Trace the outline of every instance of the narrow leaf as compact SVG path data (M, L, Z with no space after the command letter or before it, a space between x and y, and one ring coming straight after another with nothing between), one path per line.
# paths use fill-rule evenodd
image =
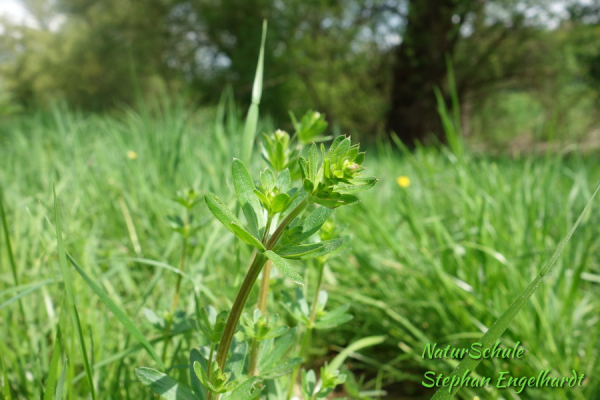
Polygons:
M207 396L207 389L203 386L195 372L194 367L195 363L199 363L202 368L206 368L208 363L206 359L202 355L198 349L191 349L189 357L189 372L190 382L193 390L198 400L205 400Z
M4 381L4 386L3 390L4 394L4 398L7 400L12 400L12 397L10 387L10 382L8 378L8 375L5 363L4 364L4 359L0 353L0 367L2 370Z
M264 251L265 249L264 245L254 236L243 227L240 225L233 223L232 222L230 230L239 238L246 243L251 245L261 251Z
M276 253L285 258L300 260L309 259L324 256L334 251L342 245L344 240L340 238L316 243L297 245L285 246L278 250Z
M63 367L56 388L55 395L55 399L62 399L63 397L63 391L66 378L67 360L65 360L63 364Z
M313 143L310 148L308 154L308 178L312 181L316 183L317 181L317 175L319 168L319 153L316 144Z
M297 240L297 242L301 242L316 233L326 221L333 212L335 210L324 207L319 207L309 215L304 221L302 225L302 232L301 236Z
M263 371L261 371L261 377L266 380L276 378L285 375L295 367L303 363L303 359L298 357L299 358L292 358L282 361Z
M317 329L331 329L343 324L353 319L352 315L345 312L349 309L349 305L345 304L329 312L324 316L320 318L313 326Z
M62 351L61 342L61 337L60 324L57 329L55 340L53 347L52 355L49 367L48 376L46 380L43 400L53 400L56 392L57 386L57 381L59 369L59 363L61 356Z
M257 398L260 394L261 390L256 386L262 381L257 377L252 377L247 380L241 384L234 390L221 396L222 400L252 400Z
M265 19L263 26L260 51L252 92L252 101L246 119L242 136L242 160L247 163L250 161L257 127L260 101L262 92L263 78L264 52L267 28L267 23Z
M346 358L348 358L352 353L356 352L361 349L383 343L385 339L385 336L370 336L358 340L354 342L347 347L338 354L327 367L331 371L339 370Z
M350 180L350 184L340 184L335 187L335 191L344 194L351 194L359 192L370 189L377 183L378 179L374 177L366 177L362 178L357 178Z
M301 284L299 285L304 285L303 278L291 267L287 261L272 251L267 249L264 253L282 273L296 283Z
M281 192L286 192L290 189L291 183L291 175L289 169L288 170L287 168L282 171L278 175L276 184L280 191Z
M240 203L248 224L248 226L251 232L255 237L259 238L259 229L265 225L264 214L260 202L254 193L255 186L247 169L243 162L238 159L234 159L232 166L232 171L233 181L237 197Z
M282 358L289 349L293 343L295 338L296 328L292 328L287 332L275 341L273 346L270 350L265 352L260 359L259 365L261 366L261 369L269 369L276 365Z
M142 367L135 369L135 374L138 379L143 385L148 387L156 394L166 400L198 400L191 389L186 386L181 384L164 373L146 367Z
M136 340L141 344L160 367L165 368L164 364L154 350L151 344L147 340L142 333L138 330L136 326L120 307L113 301L91 277L86 274L70 255L68 255L69 260L76 270L92 290L108 308Z
M54 186L53 188L57 243L57 248L60 268L66 293L67 304L72 322L77 334L76 336L81 354L83 359L84 368L89 385L93 400L97 399L95 391L92 371L88 356L82 328L76 306L73 283L66 259L66 252L63 245L62 232L58 209L58 204L56 196L56 190Z
M263 250L264 248L256 238L244 228L241 222L225 205L217 196L212 193L207 193L205 196L205 200L209 209L218 220L231 232L245 242Z

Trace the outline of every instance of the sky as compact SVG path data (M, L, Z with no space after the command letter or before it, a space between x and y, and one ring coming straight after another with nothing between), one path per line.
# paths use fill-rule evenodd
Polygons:
M17 0L0 0L0 15L8 17L16 22L22 23L29 24L33 23L33 19L30 13L26 9L23 5L21 1Z
M560 17L565 18L567 4L572 3L590 4L593 0L557 0L550 2L550 11L555 14L553 18L544 17L544 12L535 7L524 10L527 17L538 16L543 21L542 23L552 29L556 27L560 21ZM26 9L21 0L0 0L0 16L6 16L17 23L21 23L35 28L37 24L32 16ZM51 23L50 29L57 29L65 19L59 17L55 23ZM399 38L394 37L394 44L397 44Z

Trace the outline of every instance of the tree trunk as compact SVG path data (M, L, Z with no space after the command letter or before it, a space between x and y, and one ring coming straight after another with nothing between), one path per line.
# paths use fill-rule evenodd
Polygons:
M439 87L446 98L444 89L447 73L446 55L452 56L459 33L460 27L469 8L470 1L460 0L414 0L410 2L405 33L402 42L395 50L395 61L393 73L390 106L387 121L387 130L396 133L402 141L410 147L414 146L417 142L427 142L432 136L444 142L445 139L437 109L434 88Z

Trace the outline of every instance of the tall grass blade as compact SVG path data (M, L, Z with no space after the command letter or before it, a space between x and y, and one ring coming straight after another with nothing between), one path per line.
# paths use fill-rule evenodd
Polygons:
M333 371L340 369L345 360L353 353L364 348L377 345L383 343L385 340L385 336L370 336L358 340L354 342L347 347L342 351L328 364L328 368Z
M61 332L60 325L57 329L57 331L53 348L52 356L49 368L48 376L46 381L43 400L54 400L57 388L57 379L59 368L59 363L61 356L62 351L61 340Z
M8 228L8 224L4 207L3 198L3 191L1 186L0 188L0 217L2 220L2 224L6 245L8 257L14 284L14 286L19 286L16 263L14 257L13 251ZM21 314L22 318L24 322L26 321L23 306L19 299L19 310Z
M90 288L101 300L109 309L136 340L142 345L161 368L166 368L158 355L154 350L152 346L127 315L122 310L101 288L98 284L94 282L92 278L84 272L80 266L76 262L71 255L68 255L69 260L76 270L88 285Z
M54 279L48 279L34 285L34 286L12 297L4 302L0 304L0 310L4 308L17 301L20 301L21 298L37 290L43 286L50 283L54 283Z
M60 377L57 384L55 395L55 399L59 400L63 398L63 394L64 384L66 377L67 364L67 360L65 360L63 364L63 366Z
M93 400L97 398L95 393L92 370L88 357L86 347L78 313L76 307L73 282L71 277L66 258L66 254L63 243L61 226L59 217L58 206L55 187L53 187L55 219L57 242L57 248L59 259L59 263L67 297L67 307L75 330L78 336L76 336L83 359L84 367L89 384Z
M435 86L434 91L438 106L438 110L448 145L451 151L458 160L462 159L465 153L464 144L462 137L461 119L460 112L460 106L457 89L455 81L453 66L450 57L447 61L449 90L451 98L451 110L449 110L442 93L440 89Z
M262 93L264 61L264 51L267 28L266 19L263 23L262 36L258 62L252 91L252 98L245 123L242 138L242 156L241 158L244 163L249 164L251 157L258 121L259 111L259 107Z
M600 190L600 184L599 184L576 221L565 237L560 243L552 256L542 269L540 273L527 287L511 305L489 329L481 338L478 342L482 344L482 349L488 348L496 342L504 332L523 306L536 290L544 277L548 274L568 242L583 219L587 214L593 203L594 198ZM462 360L449 377L449 381L452 382L453 378L461 379L466 372L467 375L474 371L482 359L474 359L467 356ZM452 398L459 390L461 386L454 386L451 390L446 387L440 387L432 398L432 400L447 400Z
M10 387L7 370L4 361L4 359L0 353L0 366L2 369L3 376L4 382L4 386L3 390L4 394L4 399L8 400L12 400L11 392Z

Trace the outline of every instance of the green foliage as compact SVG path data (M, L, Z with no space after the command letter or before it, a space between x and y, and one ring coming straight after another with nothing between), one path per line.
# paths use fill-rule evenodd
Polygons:
M374 190L361 192L361 203L351 208L308 208L287 233L304 232L302 243L353 236L326 261L321 289L329 292L324 309L322 294L314 304L320 258L291 263L306 282L302 288L280 274L271 276L268 315L279 314L279 324L295 327L271 342L260 342L260 359L281 340L293 337L291 347L275 362L304 358L304 369L313 369L317 379L320 364L363 336L387 335L385 342L350 354L340 369L346 376L347 397L376 398L386 389L390 397L404 395L427 398L434 394L419 388L423 370L449 374L457 364L444 360L423 360L424 342L467 346L478 340L540 270L585 205L600 177L597 160L574 150L567 155L549 153L543 157L528 155L513 158L470 155L461 166L446 152L428 148L401 154L395 146L383 142L368 151L368 172L381 178ZM156 132L167 155L176 148L178 109L147 116L134 112L102 117L57 109L53 114L37 113L5 122L7 136L0 151L5 219L19 285L14 285L6 238L2 231L0 286L2 353L7 378L0 383L14 397L33 398L46 388L59 325L64 345L57 363L56 386L64 388L56 397L90 397L83 361L67 307L56 251L56 238L45 217L52 215L52 184L55 180L65 247L82 268L125 313L160 355L164 332L146 321L143 308L151 308L161 319L175 291L181 236L172 230L165 216L179 213L185 207L171 200L180 188L196 187L201 199L194 212L212 217L203 200L205 191L216 192L229 207L237 201L230 172L239 130L210 112L190 113L182 135L179 174L171 174L148 132ZM599 374L597 320L600 306L594 294L598 283L599 213L594 203L549 274L501 337L503 347L522 341L529 353L522 361L480 363L476 373L491 376L502 370L529 376L549 367L557 375L576 367L593 377ZM68 263L81 324L98 394L144 399L151 390L137 382L130 365L159 366ZM191 235L180 310L200 320L200 310L212 303L215 311L205 310L212 328L219 312L230 308L247 267L238 261L251 258L253 248L238 241L219 222ZM166 365L188 366L169 370L168 375L199 393L189 374L191 356L209 358L211 343L196 324L182 331L173 329ZM600 386L593 379L580 391L529 389L520 395L524 399L593 399ZM348 304L353 318L334 328L316 329L322 317ZM314 305L318 305L308 353L300 355L297 339L302 339ZM465 399L512 395L511 391L486 391L463 387L456 397ZM286 397L288 375L281 377L278 390L266 383L261 396ZM142 253L137 255L119 198L127 204ZM228 364L244 351L248 361L250 346L238 349L234 341ZM405 189L396 184L397 176L410 176L411 185ZM257 291L254 287L245 311L252 315ZM258 162L248 167L258 186L260 166ZM18 311L20 301L30 322L25 325ZM338 229L329 237L320 237L331 229L330 221ZM139 154L136 160L126 156L131 149ZM28 370L39 385L32 387Z

